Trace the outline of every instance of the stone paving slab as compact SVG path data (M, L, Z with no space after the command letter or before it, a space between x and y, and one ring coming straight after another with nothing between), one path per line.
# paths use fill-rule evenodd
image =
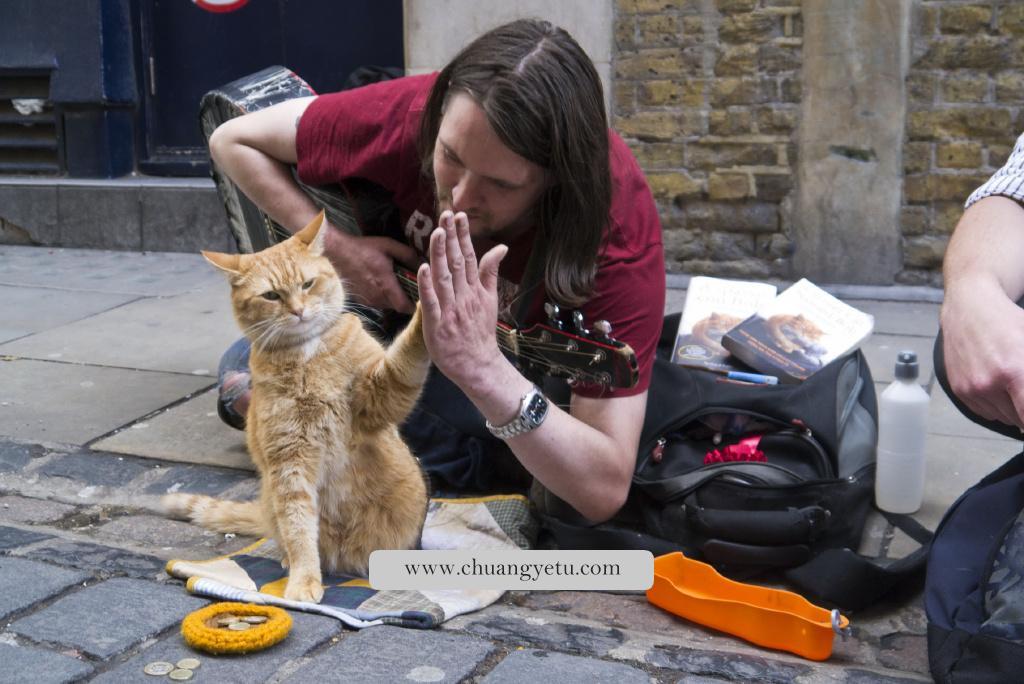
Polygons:
M165 562L157 557L136 553L113 547L64 539L55 539L23 553L21 557L50 562L58 565L77 568L108 576L114 574L149 580L166 578L164 570Z
M167 469L163 477L149 485L144 492L148 494L161 495L174 492L202 494L213 496L219 495L243 482L251 481L254 477L249 473L217 468L186 466L176 466Z
M682 619L649 603L643 593L631 594L609 594L597 592L548 591L544 592L509 592L508 599L515 605L530 611L541 611L557 614L565 618L579 618L620 632L628 630L644 631L654 634L676 634L702 641L708 648L725 647L736 639L714 632ZM500 605L472 615L456 618L454 622L446 623L444 628L459 629L501 638L508 634L517 621L527 621L523 614L517 614ZM560 642L570 647L574 641L561 639L559 633L564 627L548 625L554 620L538 617L530 627L530 634L540 639L535 645L547 647ZM614 635L612 648L603 649L602 653L609 653L622 644L621 634L609 632ZM486 619L490 625L478 631L467 624ZM575 643L581 648L595 644L591 637L586 644L577 638ZM503 613L502 620L493 623L489 616L493 613Z
M237 535L232 536L206 530L196 525L155 515L140 514L120 517L97 528L93 533L97 541L127 544L139 549L146 550L161 561L172 559L202 560L231 553L254 542L254 538ZM156 574L157 579L165 579L165 563ZM147 569L154 568L151 563Z
M205 605L206 601L188 595L182 587L165 585L126 578L115 578L92 586L60 599L47 607L12 623L9 630L38 642L56 643L78 649L94 657L107 660L177 624L187 614Z
M32 460L44 457L49 454L47 449L41 445L35 444L28 444L0 438L0 472L21 472ZM0 399L0 416L4 406Z
M294 627L284 641L267 650L256 653L236 656L216 656L194 651L184 641L179 632L165 638L108 672L94 679L96 683L153 684L158 678L144 674L143 669L147 663L161 660L174 663L185 657L199 658L201 664L193 681L220 682L262 682L267 680L290 661L300 657L330 640L342 630L341 623L333 619L301 613L291 612ZM317 681L349 681L346 672L335 672L323 680L303 680L308 682Z
M151 251L196 253L198 245L207 250L236 252L237 248L228 226L224 206L213 187L204 193L193 188L156 188L141 186L140 191L142 238L142 248ZM180 229L181 225L189 226L187 232Z
M198 254L150 253L80 249L59 249L0 245L0 284L22 287L51 287L58 282L60 288L68 290L115 293L143 296L171 296L194 290L211 283L224 282L224 278L219 274Z
M59 228L62 243L75 247L93 246L108 249L130 250L139 251L142 247L142 230L139 192L138 188L61 185L57 187Z
M131 295L71 291L49 288L35 288L4 286L0 284L0 344L9 341L84 318L113 308L136 299Z
M623 646L627 636L617 627L599 627L542 620L529 620L517 615L489 612L476 614L464 628L468 633L503 643L514 644L525 643L544 649L569 651L602 657Z
M99 527L95 533L98 538L114 541L122 540L137 545L161 548L184 547L192 545L201 545L210 541L215 535L197 526L184 522L154 515L130 515L115 519Z
M479 639L432 631L422 631L396 627L378 626L365 629L344 639L341 643L319 654L306 666L293 673L286 681L303 682L331 681L343 673L345 682L374 684L381 681L443 682L454 684L469 676L473 671L496 648L493 644Z
M57 189L55 185L17 186L9 183L11 176L6 176L0 187L0 217L9 230L10 223L23 230L37 242L45 244L54 244L60 241L57 205Z
M0 557L0 620L4 620L14 613L21 611L70 587L93 577L88 573L12 557Z
M20 523L50 523L60 519L75 510L74 506L44 499L29 498L11 495L12 496L0 496L0 521L10 521Z
M603 658L613 658L694 675L720 677L730 681L744 679L761 682L790 682L813 671L807 662L791 655L757 648L735 637L704 628L646 604L642 596L631 602L631 611L624 610L626 603L617 596L596 593L591 596L569 599L571 617L540 611L511 610L498 606L455 619L449 626L515 648L525 647ZM615 611L620 617L619 621L608 620L608 611ZM625 618L628 611L636 614Z
M674 289L668 289L666 292L666 296L664 313L667 315L672 313L681 312L685 301L686 290Z
M511 635L517 622L526 624L524 635L532 646L587 653L594 642L578 639L558 640L559 631L577 630L582 625L572 624L578 620L620 631L622 644L606 651L606 656L646 663L649 646L643 642L683 644L700 651L721 652L742 656L771 657L796 663L807 662L793 656L760 648L725 633L712 630L651 605L643 594L611 594L596 592L559 591L555 592L514 592L508 598L523 610L511 610L506 606L493 607L475 615L457 618L450 628L467 629L467 624L487 619L490 613L502 613L507 634ZM836 640L831 662L844 665L877 665L876 654L871 647L879 642L879 635L903 631L923 630L923 616L917 620L920 608L912 604L905 607L892 606L886 611L884 619L859 614L854 621L855 637L846 641Z
M466 632L496 641L511 648L534 648L615 659L643 667L657 664L660 668L685 672L690 675L719 677L726 681L790 681L798 670L812 672L814 676L799 680L809 682L842 681L842 673L851 668L889 670L888 675L918 672L910 659L920 657L899 648L916 648L924 653L925 620L920 595L894 595L869 610L857 614L853 620L853 639L835 640L832 657L825 663L813 663L791 654L757 647L729 634L709 629L650 605L643 594L559 591L555 592L512 592L501 602L476 613L459 616L442 626L447 631ZM895 633L922 639L913 645L885 640ZM747 672L746 676L723 674L722 659L731 661L735 672ZM721 654L720 659L707 661L707 654ZM662 673L663 681L676 681Z
M103 450L171 461L192 463L253 471L254 467L246 449L244 433L225 425L216 415L216 389L196 396L146 421L95 443L93 447Z
M857 552L861 555L873 558L877 558L881 552L885 533L889 526L888 521L876 509L870 508L868 513L861 539Z
M215 376L220 356L229 345L241 336L231 315L227 282L215 284L194 292L169 298L145 298L78 321L47 330L0 346L0 354L45 360L50 359L112 367Z
M806 677L814 672L815 668L810 661L792 662L751 655L743 655L691 648L667 644L662 644L654 647L645 657L646 662L652 666L704 677L717 677L730 681L752 681L761 683L788 684L799 678Z
M0 526L0 551L5 551L53 538L53 536L45 533L20 529L6 526Z
M494 668L482 681L491 684L518 684L525 682L556 681L560 684L592 684L596 682L620 682L624 684L648 684L651 680L650 676L638 669L628 665L532 649L512 652Z
M137 477L152 469L151 465L139 459L94 452L86 450L82 450L55 458L37 469L37 473L50 477L61 477L94 486L119 487L126 485Z
M938 330L940 304L924 302L904 302L846 299L845 303L873 316L875 320L874 335L897 335L922 336L934 339Z
M913 684L924 681L931 681L930 677L926 678L893 677L868 670L852 669L846 672L844 679L845 684Z
M174 374L26 360L3 361L0 356L0 437L10 437L43 442L85 443L207 386L212 382L211 378Z
M945 512L961 494L1022 450L1020 444L1012 441L988 440L940 435L929 435L926 441L926 468L925 499L922 507L913 517L930 530L934 530ZM890 549L890 557L900 557L906 553L906 549L895 542Z
M14 645L0 642L0 682L14 684L62 684L80 680L95 671L93 666L85 662L32 646Z

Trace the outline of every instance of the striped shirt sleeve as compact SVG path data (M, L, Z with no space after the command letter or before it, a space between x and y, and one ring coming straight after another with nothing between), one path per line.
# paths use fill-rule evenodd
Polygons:
M970 195L965 204L965 209L984 197L995 195L1005 196L1020 202L1024 202L1024 133L1017 140L1014 149L1004 166L993 174L991 178L979 187Z

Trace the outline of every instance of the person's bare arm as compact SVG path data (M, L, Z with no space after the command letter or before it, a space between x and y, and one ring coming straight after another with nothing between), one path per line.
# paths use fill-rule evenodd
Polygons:
M314 97L307 97L287 101L225 122L214 131L209 140L210 154L218 169L224 173L256 204L281 225L294 234L315 217L319 210L312 201L293 180L289 166L296 164L296 123Z
M430 265L424 264L419 272L424 334L429 353L436 366L464 392L492 425L503 425L518 415L521 398L533 385L500 353L495 336L497 313L496 289L498 265L508 249L503 245L493 248L477 262L469 235L468 222L464 214L444 213L430 240ZM647 398L646 392L631 397L596 399L573 396L568 413L552 405L543 424L532 431L506 440L522 465L546 487L595 523L609 519L625 502L633 472Z
M1024 209L1014 200L999 196L991 196L980 200L967 209L956 228L947 250L944 263L945 296L941 312L944 357L950 386L960 400L980 416L1024 428L1024 311L1015 303L1024 293Z
M209 140L210 152L215 164L258 206L282 226L293 233L305 226L320 210L293 179L290 166L297 162L296 137L298 122L314 97L307 97L287 101L225 122L214 131ZM389 308L408 312L412 311L412 304L399 285L392 269L393 262L398 261L412 267L416 262L416 252L409 246L385 237L355 237L336 229L329 231L325 253L345 280L349 295L357 301L379 308Z

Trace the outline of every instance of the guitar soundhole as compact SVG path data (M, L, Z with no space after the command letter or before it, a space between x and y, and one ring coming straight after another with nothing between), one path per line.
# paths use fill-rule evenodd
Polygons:
M595 352L591 361L591 365L602 364L606 359L606 355L603 350L599 350Z
M602 372L598 374L600 384L607 386L611 386L612 378L610 374L606 372Z

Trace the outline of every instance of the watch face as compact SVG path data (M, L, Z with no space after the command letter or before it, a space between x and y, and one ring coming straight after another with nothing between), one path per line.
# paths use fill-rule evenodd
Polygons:
M524 416L531 424L536 424L543 420L548 407L548 403L545 397L541 394L537 393L532 398L524 412Z

